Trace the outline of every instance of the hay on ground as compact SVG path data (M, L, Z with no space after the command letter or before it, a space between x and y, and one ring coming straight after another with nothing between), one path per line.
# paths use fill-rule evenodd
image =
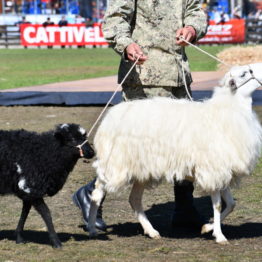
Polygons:
M232 65L242 65L259 62L262 62L262 46L251 46L245 47L235 46L237 47L232 47L225 49L219 53L218 53L217 57L223 61L227 64ZM219 64L218 69L223 71L228 69L225 65L221 64Z

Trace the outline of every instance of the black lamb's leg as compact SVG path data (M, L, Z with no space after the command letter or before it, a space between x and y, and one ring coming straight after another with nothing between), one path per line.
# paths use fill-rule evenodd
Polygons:
M43 199L39 199L35 201L34 200L33 205L39 214L40 214L44 221L48 229L50 239L51 243L54 248L61 248L62 246L62 244L57 235L54 228L50 211L48 207L45 203Z
M17 244L21 243L25 243L25 241L22 236L22 234L26 220L32 205L31 202L27 201L23 201L23 205L21 214L15 233L16 238L16 242Z

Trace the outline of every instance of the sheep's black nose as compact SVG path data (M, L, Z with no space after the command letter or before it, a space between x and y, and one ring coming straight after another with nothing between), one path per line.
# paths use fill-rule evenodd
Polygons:
M87 143L82 147L84 157L89 159L95 156L95 152L91 146Z

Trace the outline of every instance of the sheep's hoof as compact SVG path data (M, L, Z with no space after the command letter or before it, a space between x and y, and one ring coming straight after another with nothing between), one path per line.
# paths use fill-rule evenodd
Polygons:
M90 231L89 229L89 237L92 238L96 238L98 235L97 231Z
M155 239L161 239L161 236L159 235L157 235L151 238Z
M215 242L221 245L228 245L230 243L226 240L224 241L219 241L219 242L217 241Z
M213 230L213 224L206 224L202 226L201 233L202 234L208 233Z
M16 240L16 244L25 244L28 242L22 238L17 238Z
M229 243L225 237L223 236L216 238L216 243L220 244L221 245L225 245L229 244Z
M155 230L149 233L146 233L150 238L155 239L161 239L161 237L158 231Z
M61 249L62 247L62 242L61 244L60 240L53 240L52 243L52 247L56 249Z

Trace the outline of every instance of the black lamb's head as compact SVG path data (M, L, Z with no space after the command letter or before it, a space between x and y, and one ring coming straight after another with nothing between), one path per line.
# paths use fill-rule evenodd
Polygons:
M76 152L78 152L80 157L91 158L95 155L94 151L90 144L86 141L87 137L86 136L87 134L85 129L79 125L71 123L69 124L61 124L56 127L54 135L55 135L55 138L59 140L63 145L71 147Z

